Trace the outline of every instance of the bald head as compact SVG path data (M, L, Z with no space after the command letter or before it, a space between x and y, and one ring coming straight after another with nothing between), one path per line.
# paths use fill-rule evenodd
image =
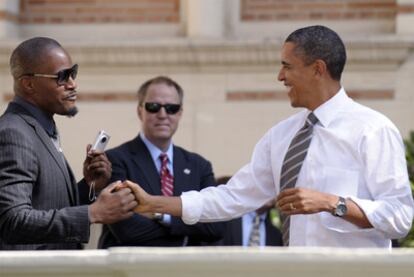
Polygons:
M36 69L46 62L47 54L51 49L56 48L63 48L58 42L50 38L44 37L37 37L24 41L20 44L17 47L13 52L10 58L10 68L12 76L15 80L21 77L22 75L34 72L38 70Z

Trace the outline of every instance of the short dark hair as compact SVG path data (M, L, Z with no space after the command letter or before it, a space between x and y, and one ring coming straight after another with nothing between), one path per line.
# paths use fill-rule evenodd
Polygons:
M151 79L143 83L138 90L138 102L139 106L143 106L144 102L148 89L148 87L153 84L166 84L167 86L171 86L175 88L178 94L180 100L180 104L182 104L184 95L183 90L179 84L170 78L165 76L158 76L156 77Z
M291 42L295 44L295 51L303 60L305 64L309 65L318 59L322 60L326 63L328 72L333 79L339 81L346 62L346 52L344 43L336 32L324 26L316 25L299 29L290 34L286 39L285 42Z
M50 38L44 37L35 37L24 41L17 46L12 53L10 60L10 68L12 76L17 79L18 78L25 74L32 73L40 66L45 62L46 57L45 53L52 49L57 48L64 48L55 40Z

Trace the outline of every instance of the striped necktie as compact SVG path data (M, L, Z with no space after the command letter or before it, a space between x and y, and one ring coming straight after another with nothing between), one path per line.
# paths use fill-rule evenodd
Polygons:
M161 180L161 191L164 196L172 196L173 194L173 187L174 179L169 170L167 166L168 162L168 158L167 154L163 153L159 155L161 162L160 178Z
M312 137L313 133L313 127L318 121L317 117L311 112L308 116L304 126L297 132L295 136L292 140L286 153L281 171L280 184L280 191L286 189L295 187L296 182L302 165L307 154L308 149L311 142ZM283 244L288 247L289 244L290 216L285 214L281 213L282 226Z
M249 246L260 246L260 226L261 220L260 215L256 214L253 220L253 223L249 238L248 245Z

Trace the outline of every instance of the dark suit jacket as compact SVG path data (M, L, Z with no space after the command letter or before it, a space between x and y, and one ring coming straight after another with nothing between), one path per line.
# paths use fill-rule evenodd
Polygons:
M12 102L0 119L0 250L62 249L81 249L81 244L89 240L88 206L78 206L77 187L72 172L60 153L56 149L47 133L34 117L20 105Z
M239 246L243 245L242 240L242 219L241 217L226 222L224 237L217 245L226 246ZM283 246L282 234L279 229L274 226L271 222L270 215L268 212L265 220L266 240L266 246Z
M185 236L188 236L188 245L199 245L205 242L215 241L221 238L223 230L223 223L216 223L188 225L184 224L180 218L172 217L171 225L167 227L155 221L142 216L136 213L132 218L104 227L99 243L99 248L106 248L112 246L182 246ZM134 139L106 152L112 164L112 181L120 180L122 181L127 179L137 183L148 193L154 195L161 195L161 190L160 177L157 171L149 151L139 136ZM198 155L187 151L174 145L173 150L174 159L173 163L174 179L174 196L179 196L182 192L192 190L200 190L204 188L215 184L213 172L210 162Z

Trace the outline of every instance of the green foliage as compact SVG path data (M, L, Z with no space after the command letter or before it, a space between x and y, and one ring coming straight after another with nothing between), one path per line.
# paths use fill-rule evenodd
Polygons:
M408 171L411 187L414 196L414 131L411 131L408 139L404 140L405 147L406 149L406 156ZM414 247L414 228L411 228L410 232L409 233L406 238L405 238L400 242L401 246L408 247ZM414 221L413 224L414 226Z
M406 156L408 168L409 178L410 176L410 180L413 184L414 180L414 131L411 131L410 136L409 134L409 139L404 140L405 145L406 149Z

